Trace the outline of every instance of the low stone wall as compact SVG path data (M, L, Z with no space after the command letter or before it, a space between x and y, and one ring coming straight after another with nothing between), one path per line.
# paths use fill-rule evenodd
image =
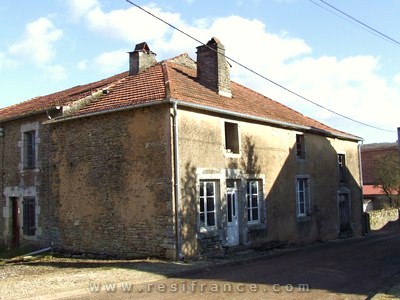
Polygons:
M399 228L400 228L399 211L398 209L384 209L380 210L376 210L368 212L367 211L367 215L369 220L369 229L373 231L382 230L395 230Z

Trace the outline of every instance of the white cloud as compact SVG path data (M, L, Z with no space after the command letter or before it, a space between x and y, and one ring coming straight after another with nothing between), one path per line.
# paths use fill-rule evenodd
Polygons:
M54 43L58 41L62 36L63 32L55 27L51 21L48 18L42 17L37 20L26 25L24 37L18 42L12 45L8 49L9 53L22 59L29 59L38 65L42 65L50 62L55 55Z
M122 71L123 70L128 70L128 55L126 50L115 50L117 51L105 52L96 57L94 60L99 69L102 73L109 74L114 74Z
M100 5L98 0L66 0L66 2L69 6L72 12L73 17L76 18L80 18L86 14L93 9L99 6Z
M75 0L69 3L71 8L74 12L74 16L80 16L87 25L89 29L108 38L112 38L122 40L130 43L134 43L164 39L171 30L168 26L139 10L135 7L131 7L127 9L120 9L107 12L103 11L98 1L92 0L86 5L82 5L80 0ZM180 23L180 19L179 14L164 12L152 5L152 7L142 7L150 11L163 19L175 24Z
M52 80L57 81L61 81L67 78L67 72L65 68L63 66L59 65L48 65L44 67L43 68L46 76Z
M334 56L315 56L312 52L312 47L303 40L285 32L275 33L268 32L263 21L255 19L251 20L236 16L214 19L199 19L188 25L179 14L166 12L155 6L143 7L205 43L213 36L218 37L225 46L227 55L272 80L324 106L350 117L375 126L394 128L398 119L400 91L397 86L400 81L400 75L395 76L389 83L380 73L380 62L378 57L355 55L340 59ZM136 8L131 7L123 10L104 11L97 1L92 0L89 5L83 6L76 0L71 2L82 19L90 30L111 39L117 39L134 44L144 41L148 42L151 49L164 59L185 52L195 58L195 48L199 43L190 39ZM354 128L361 133L371 134L366 127L362 129L353 123L348 123L343 119L329 112L319 109L305 101L289 93L233 63L231 73L233 79L293 108L305 114L343 130L351 132ZM125 51L106 52L95 59L101 70L108 73L122 69L128 64ZM235 3L240 6L242 0Z
M4 68L17 66L18 64L17 62L8 58L5 53L0 52L0 70Z
M87 69L88 60L87 59L83 59L85 60L80 60L82 61L78 62L77 66L78 70L83 71Z

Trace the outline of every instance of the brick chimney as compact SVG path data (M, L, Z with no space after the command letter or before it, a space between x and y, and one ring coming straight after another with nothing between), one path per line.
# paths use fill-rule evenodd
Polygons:
M226 97L232 97L230 77L230 66L225 57L225 48L217 38L213 37L207 44L197 47L197 78L201 84L215 91L219 94Z
M135 46L135 50L131 52L129 52L129 75L135 75L139 73L156 64L157 62L155 56L157 55L153 52L152 52L146 42L141 42L143 43L138 44Z

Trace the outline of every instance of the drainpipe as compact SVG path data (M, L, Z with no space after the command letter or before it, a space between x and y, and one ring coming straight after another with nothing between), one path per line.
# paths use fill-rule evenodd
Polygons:
M366 217L364 213L363 198L363 176L362 165L361 148L363 144L363 141L360 141L359 145L358 143L358 150L359 168L359 172L360 176L359 181L360 179L361 200L361 206L362 216L361 218L363 223L362 224L362 228L363 234L366 234L367 232L367 227L368 229L366 222L367 222Z
M183 259L181 252L181 224L180 201L180 191L179 160L179 150L178 127L178 117L177 102L174 100L173 105L174 114L173 112L173 130L174 130L173 134L174 150L173 149L174 155L174 170L175 192L175 223L176 245L176 259L179 260Z
M5 129L1 124L0 126L0 138L2 141L2 145L1 164L1 181L2 183L1 188L1 192L0 199L3 199L4 195L5 179L5 170L4 172L5 164L5 133L6 135Z

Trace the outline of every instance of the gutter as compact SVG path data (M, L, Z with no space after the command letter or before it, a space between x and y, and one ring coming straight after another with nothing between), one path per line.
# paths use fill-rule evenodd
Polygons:
M274 125L285 128L293 129L301 131L305 131L329 137L335 137L347 140L356 141L364 141L364 138L344 134L334 133L316 128L302 125L299 125L287 122L274 120L268 118L258 117L246 114L234 112L228 110L216 108L188 102L180 101L179 100L167 97L167 98L157 100L145 103L116 108L108 110L94 112L86 114L55 118L51 120L43 122L43 124L49 124L78 119L105 114L122 111L139 108L143 108L165 103L176 103L183 107L191 108L240 118Z
M251 115L234 112L228 110L210 107L192 103L179 101L176 100L179 105L183 107L187 107L215 113L227 115L240 118L246 119L263 123L272 124L280 127L299 130L302 131L308 131L316 134L323 135L329 137L336 137L348 140L357 141L363 141L362 137L356 137L343 134L334 133L316 128L311 127L302 125L297 125L289 122L279 121L267 118L253 116Z
M154 101L150 102L132 105L102 111L98 111L86 114L63 117L55 118L48 121L43 122L43 124L50 124L62 122L66 121L80 119L95 116L102 115L110 113L118 112L132 109L149 107L161 104L171 103L169 102L168 102L164 99L159 99Z

